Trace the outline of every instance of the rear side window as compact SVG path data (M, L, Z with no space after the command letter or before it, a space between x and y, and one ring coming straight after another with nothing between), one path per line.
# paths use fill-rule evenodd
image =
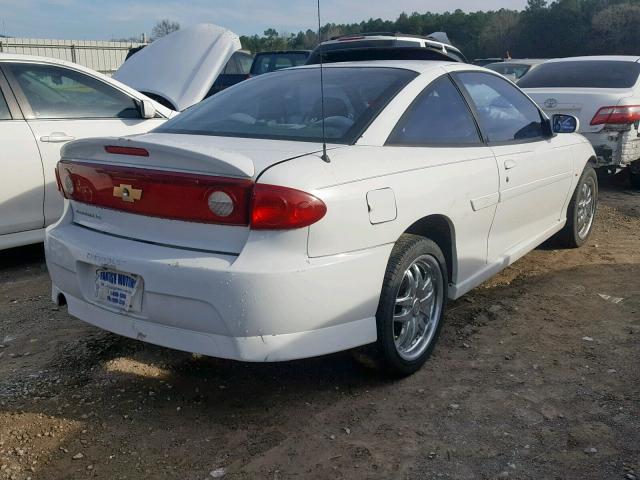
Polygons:
M24 94L36 118L40 119L91 118L140 118L140 114L135 101L131 97L103 82L77 71L57 66L30 64L12 64L10 68L20 88Z
M10 114L7 103L1 91L0 94L0 120L8 120L12 118L11 114Z
M516 87L498 75L479 72L466 72L464 73L456 73L455 77L466 89L474 104L482 132L490 143L498 143L521 142L545 137L541 114L533 102Z
M439 145L476 145L482 143L477 128L468 106L463 98L448 76L443 76L425 89L409 108L398 123L387 142L388 145L430 146Z
M640 64L628 61L616 61L591 60L587 61L577 61L555 62L546 63L533 70L518 83L521 88L550 88L554 87L563 88L567 87L590 88L631 88L636 84L640 71Z

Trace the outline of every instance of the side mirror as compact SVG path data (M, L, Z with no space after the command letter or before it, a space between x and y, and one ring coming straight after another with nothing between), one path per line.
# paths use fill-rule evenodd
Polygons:
M575 117L571 115L557 114L552 116L552 129L554 133L573 133L579 131L579 120Z
M155 118L156 114L156 109L154 105L149 99L144 99L140 101L140 111L142 118L147 119Z

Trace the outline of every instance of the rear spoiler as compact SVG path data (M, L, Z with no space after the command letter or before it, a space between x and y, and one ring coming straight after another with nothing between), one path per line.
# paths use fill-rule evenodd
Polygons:
M216 175L228 177L251 178L255 173L255 168L252 160L242 154L205 145L200 145L194 142L186 147L176 141L169 136L163 136L160 142L156 141L145 141L148 136L117 138L110 137L83 139L68 143L62 147L61 154L62 160L67 160L125 166L132 166L151 169L175 171L178 165L181 172L189 172L205 174L212 172Z

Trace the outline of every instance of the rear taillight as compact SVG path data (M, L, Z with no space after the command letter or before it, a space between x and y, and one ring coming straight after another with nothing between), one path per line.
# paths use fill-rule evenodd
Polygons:
M249 180L228 178L136 168L75 162L60 161L57 168L63 195L67 198L80 202L137 214L177 220L232 225L249 225L249 207L253 182Z
M306 227L320 220L326 214L326 205L318 198L308 193L285 187L261 184L255 184L250 180L161 171L139 168L66 161L59 161L56 171L59 189L66 198L79 202L141 215L203 223L249 226L253 229L266 230L280 230Z
M313 224L323 218L327 210L324 202L311 194L298 190L285 187L263 184L256 184L253 190L251 209L251 228L262 230L280 230L302 228Z
M630 124L640 120L640 106L636 105L632 105L628 106L609 106L600 108L591 121L590 125L619 124Z

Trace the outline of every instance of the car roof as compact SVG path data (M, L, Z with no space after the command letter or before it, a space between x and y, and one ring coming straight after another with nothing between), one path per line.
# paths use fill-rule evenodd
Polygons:
M302 53L302 54L306 53L307 54L311 53L311 50L299 49L297 50L282 50L266 51L258 52L254 55L257 56L263 55L288 54L297 54Z
M343 43L347 41L354 42L361 40L379 40L390 39L412 41L418 42L423 41L433 47L436 47L442 49L451 49L458 53L462 52L456 47L450 44L444 43L427 37L415 35L399 33L388 33L384 32L380 33L374 32L372 33L365 33L351 34L334 37L329 40L322 42L321 45L327 45L339 43Z
M535 65L549 61L549 59L539 59L528 58L524 59L513 59L505 60L502 62L494 62L494 64L516 64L531 65Z
M548 60L550 63L578 61L617 61L636 62L640 62L640 56L609 55L602 55L600 56L584 56L574 57L560 58Z
M368 61L359 61L332 63L324 64L323 68L345 68L349 67L366 68L374 67L381 68L392 68L410 70L420 74L443 66L460 65L460 62L450 61L428 60L372 60ZM294 67L286 70L305 68L319 68L320 64L313 64ZM468 64L469 70L489 71L487 69ZM494 74L495 72L490 72Z
M70 67L93 74L98 72L89 68L72 62L50 57L11 53L0 53L0 61L22 61L43 63L56 64Z

